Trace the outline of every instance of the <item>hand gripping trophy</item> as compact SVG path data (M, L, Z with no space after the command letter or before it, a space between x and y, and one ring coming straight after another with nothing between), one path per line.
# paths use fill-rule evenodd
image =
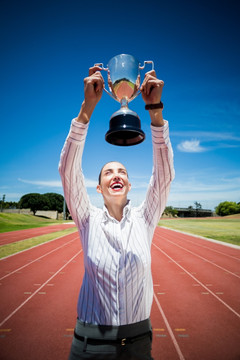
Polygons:
M107 71L108 75L108 84L110 92L104 88L104 89L110 96L121 104L121 108L111 116L109 129L105 136L105 140L111 144L121 146L129 146L138 144L145 140L145 135L141 127L141 123L139 117L136 112L133 111L128 108L128 103L138 96L140 93L140 70L144 69L146 64L152 64L152 71L154 67L153 61L144 61L144 65L142 67L138 60L131 55L121 54L112 58L108 63L106 69L102 63L98 63L94 65L99 67L103 70Z

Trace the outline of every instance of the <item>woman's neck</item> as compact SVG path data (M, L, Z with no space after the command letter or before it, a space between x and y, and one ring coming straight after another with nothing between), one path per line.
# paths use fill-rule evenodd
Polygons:
M109 203L104 205L107 207L107 208L110 215L111 216L116 219L116 220L120 222L123 216L123 210L127 203L127 200L124 201L124 202L120 204L118 203Z

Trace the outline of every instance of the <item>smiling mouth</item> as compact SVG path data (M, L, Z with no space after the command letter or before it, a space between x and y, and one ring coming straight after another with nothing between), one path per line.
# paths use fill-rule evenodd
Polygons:
M122 189L123 188L123 184L118 182L114 182L116 183L113 183L110 187L112 190L117 191Z

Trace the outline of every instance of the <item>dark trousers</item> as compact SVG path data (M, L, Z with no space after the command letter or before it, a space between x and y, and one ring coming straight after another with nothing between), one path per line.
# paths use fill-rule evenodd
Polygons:
M102 360L113 360L117 359L122 360L154 360L151 356L152 338L152 330L150 320L149 319L129 325L115 326L107 326L87 324L77 320L69 358L69 360L91 359Z

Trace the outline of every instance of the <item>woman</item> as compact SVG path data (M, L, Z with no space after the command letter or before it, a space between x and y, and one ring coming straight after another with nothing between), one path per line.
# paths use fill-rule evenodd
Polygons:
M133 208L127 197L131 187L125 166L118 162L110 162L104 165L100 173L97 192L103 195L104 208L100 209L93 206L90 202L87 194L81 167L83 149L90 119L94 109L101 97L104 85L103 79L98 67L89 68L89 76L84 79L84 98L79 115L72 122L70 131L62 151L59 169L61 175L66 201L71 214L78 228L84 253L84 262L85 272L79 297L77 310L78 314L69 360L82 359L152 359L151 354L152 332L150 320L150 314L153 297L153 288L151 270L151 243L154 231L166 204L171 182L174 176L173 161L173 155L168 133L168 124L162 117L163 106L161 100L163 81L157 79L154 70L147 73L140 90L151 119L151 125L153 149L153 172L148 189L145 201L139 207Z

